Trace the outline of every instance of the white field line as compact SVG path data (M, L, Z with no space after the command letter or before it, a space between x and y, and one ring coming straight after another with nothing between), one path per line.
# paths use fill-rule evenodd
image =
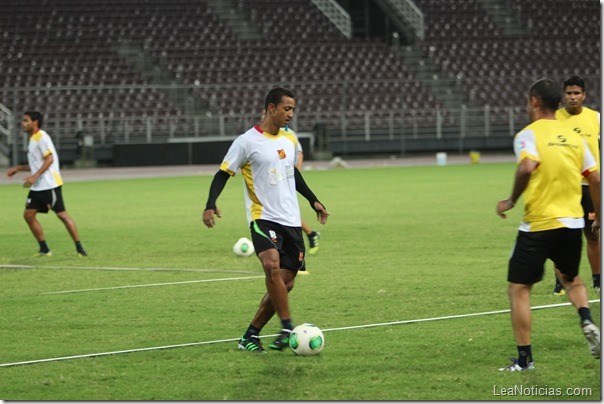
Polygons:
M252 279L264 278L266 276L260 276L243 277L229 278L225 278L211 279L201 280L181 281L173 282L157 283L149 284L129 285L109 287L99 288L82 289L76 290L70 290L50 292L45 292L39 294L41 295L66 294L71 293L91 292L93 291L112 290L134 288L162 286L183 284L202 283L212 282L227 281L245 280Z
M228 339L216 340L152 347L96 353L33 360L18 362L0 364L0 367L6 367L23 365L86 358L105 356L129 353L187 347L237 341L240 338L230 338ZM454 319L507 313L511 311L508 309L499 310L438 317L399 321L353 326L323 329L324 332L377 327L392 325L397 325L413 323ZM545 305L532 307L531 310L536 310L568 306L572 305L569 303L562 303L558 304ZM261 338L265 338L277 336L278 334L262 336ZM600 303L599 299L588 301L591 303Z
M205 269L168 268L145 268L113 267L90 267L76 266L72 267L58 266L43 266L21 265L10 265L0 265L0 269L4 268L9 269L65 269L69 270L73 269L80 270L96 270L103 271L101 270L122 271L165 271L167 272L172 271L191 272L210 273L217 272L226 273L224 272L233 273L258 273L253 271L235 270Z
M376 327L392 325L397 325L415 323L451 319L472 317L498 314L509 313L511 309L502 309L493 311L473 313L445 316L433 318L416 319L372 324L368 325L350 326L325 329L322 331L335 331L356 329ZM565 303L537 306L532 307L531 310L536 310L560 307L567 306L571 306L570 301ZM589 303L599 303L601 299L595 299L593 300L589 300Z

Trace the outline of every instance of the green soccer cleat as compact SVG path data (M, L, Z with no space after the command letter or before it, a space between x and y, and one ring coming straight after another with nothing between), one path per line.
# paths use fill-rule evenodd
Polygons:
M557 282L554 289L553 294L557 296L564 296L566 293L565 289L563 288L562 284Z
M313 231L312 233L307 236L309 241L309 248L308 252L311 256L312 255L316 254L319 248L319 244L320 234L319 232Z
M279 335L273 342L269 344L269 347L274 350L279 350L280 352L284 348L289 346L289 337L291 333L291 330L283 329L282 329L280 334Z
M51 251L45 252L39 251L33 255L35 256L33 257L49 257L53 255Z
M246 350L250 352L266 353L258 336L253 335L246 339L241 338L238 343L238 349L242 350Z

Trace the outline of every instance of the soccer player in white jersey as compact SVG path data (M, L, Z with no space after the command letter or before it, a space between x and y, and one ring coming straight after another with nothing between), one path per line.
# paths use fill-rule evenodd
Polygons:
M233 142L211 184L205 210L203 214L203 222L209 229L215 226L215 216L221 218L221 212L216 205L216 201L230 177L241 171L243 178L247 217L255 250L264 270L267 293L262 298L258 309L248 328L238 343L238 348L253 352L265 352L259 337L261 331L276 312L281 321L282 329L276 340L269 345L271 349L280 350L287 346L293 325L288 302L288 292L292 290L297 272L305 269L305 247L301 227L300 211L296 191L305 197L316 212L320 224L325 224L329 214L325 207L308 187L296 165L299 150L297 138L283 129L293 117L296 104L294 93L287 89L278 87L272 89L266 96L264 105L265 113L262 121L241 135Z
M28 165L18 165L8 169L6 174L10 177L21 171L27 171L31 174L25 178L23 186L30 189L25 206L24 217L31 231L39 244L39 251L35 256L49 256L53 254L47 245L42 227L36 217L37 212L47 213L51 208L63 223L75 243L76 251L79 256L88 256L81 244L74 220L66 212L62 195L62 188L63 182L59 168L59 158L51 138L46 132L40 129L43 123L43 117L41 113L36 111L25 111L22 123L23 131L29 134L28 155Z

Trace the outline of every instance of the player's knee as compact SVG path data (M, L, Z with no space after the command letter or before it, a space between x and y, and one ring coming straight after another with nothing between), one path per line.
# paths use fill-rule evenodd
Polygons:
M280 277L280 270L278 261L270 260L265 260L261 263L263 264L263 268L267 277L272 278Z
M525 298L530 295L530 285L519 284L515 283L510 283L508 287L508 295L511 301L512 300L521 298Z
M65 211L60 212L56 213L57 216L61 221L66 222L70 221L70 218Z
M35 211L31 210L26 210L23 215L24 218L26 222L30 223L31 222L35 219Z

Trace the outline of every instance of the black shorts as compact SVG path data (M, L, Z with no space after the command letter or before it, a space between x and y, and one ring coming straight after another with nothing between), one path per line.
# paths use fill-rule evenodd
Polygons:
M539 282L543 279L545 261L550 258L568 281L572 281L578 274L582 248L582 229L562 228L558 229L535 232L527 232L519 231L513 251L509 261L508 274L508 282L529 285Z
M280 268L283 268L294 271L305 271L305 246L301 227L291 227L282 225L271 221L263 220L257 220L250 223L251 236L256 254L274 248L279 251L280 259Z
M582 195L581 204L583 208L584 213L585 227L586 229L590 229L595 219L595 211L588 186L582 185Z
M62 195L62 188L60 185L59 187L52 189L40 191L34 191L30 190L27 199L25 209L35 209L41 213L47 213L51 208L56 214L65 211L64 203Z

